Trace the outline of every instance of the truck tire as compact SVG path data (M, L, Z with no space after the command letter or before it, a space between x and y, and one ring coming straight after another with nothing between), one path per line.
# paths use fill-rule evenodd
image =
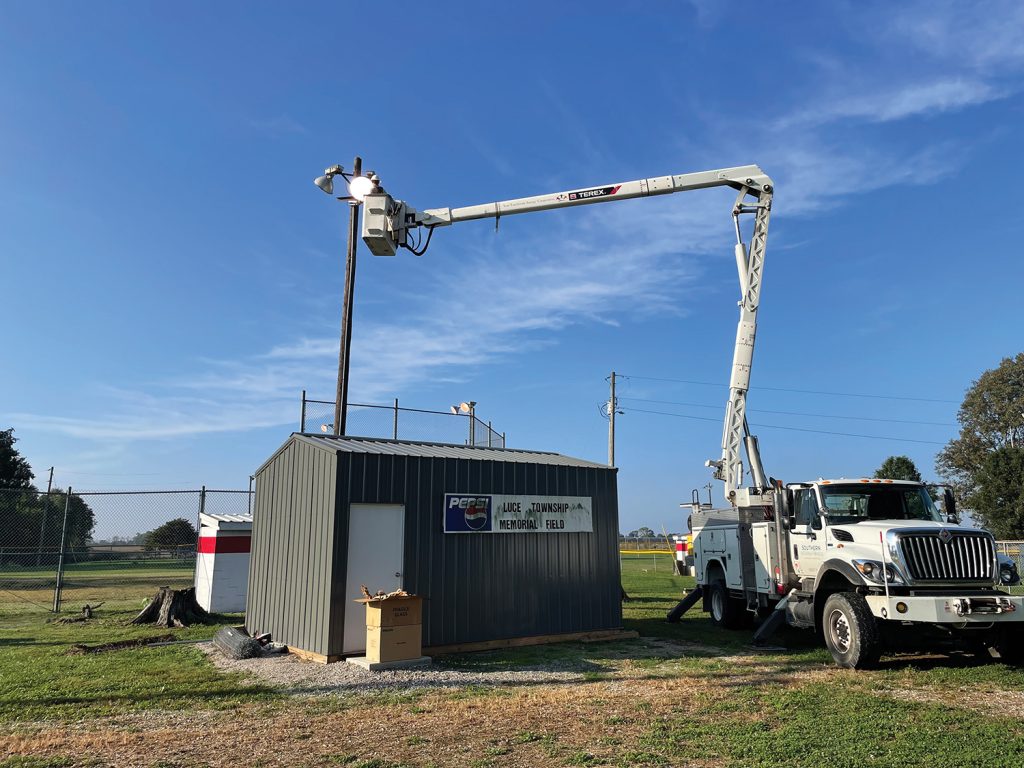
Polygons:
M840 592L827 597L822 616L822 628L826 644L838 666L853 669L869 669L876 666L881 655L882 645L878 626L864 598L856 593Z
M741 603L731 597L724 581L716 580L710 584L709 593L709 606L712 622L717 626L730 629L740 628L743 623L745 612Z

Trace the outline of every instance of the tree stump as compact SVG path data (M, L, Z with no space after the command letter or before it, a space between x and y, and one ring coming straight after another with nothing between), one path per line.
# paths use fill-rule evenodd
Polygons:
M168 587L161 587L158 592L130 624L152 624L163 627L184 627L197 623L208 623L211 617L196 601L194 588L175 590Z

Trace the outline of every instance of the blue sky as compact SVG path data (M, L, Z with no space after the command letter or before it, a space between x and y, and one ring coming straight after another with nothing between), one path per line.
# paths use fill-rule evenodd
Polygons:
M1020 301L1022 216L1013 179L1024 171L1019 135L1024 116L1024 6L1016 2L772 4L771 8L702 2L450 4L423 6L311 3L286 10L275 4L5 3L0 13L0 263L7 331L0 353L0 426L12 426L38 475L54 464L57 484L88 488L240 487L296 426L300 390L326 399L334 393L346 210L311 185L323 168L360 154L392 194L419 208L465 205L658 175L758 163L777 184L749 409L769 473L786 480L871 473L888 454L906 453L930 476L936 451L954 434L957 404L973 378L1021 349ZM359 253L351 399L435 408L471 398L514 445L604 460L607 424L598 411L611 369L624 375L617 447L623 527L680 528L678 503L709 481L702 461L717 455L737 313L729 191L708 191L556 212L463 224L437 232L427 256L382 259ZM918 399L822 395L790 389Z

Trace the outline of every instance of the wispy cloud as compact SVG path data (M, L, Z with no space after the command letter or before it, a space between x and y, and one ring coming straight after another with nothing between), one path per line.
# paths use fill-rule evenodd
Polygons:
M954 111L988 102L1003 97L1007 91L977 78L952 77L904 84L894 88L829 97L810 107L782 117L774 125L777 130L817 126L845 120L861 120L877 124Z
M249 119L248 124L250 128L275 138L290 135L299 135L308 133L306 127L287 114L282 113L275 116Z

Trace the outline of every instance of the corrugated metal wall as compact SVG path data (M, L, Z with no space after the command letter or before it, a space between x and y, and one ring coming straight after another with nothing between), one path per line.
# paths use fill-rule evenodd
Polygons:
M336 454L293 439L257 473L246 619L246 628L250 633L271 632L274 640L317 653L327 654L332 600L330 585L335 542Z
M352 503L401 503L406 509L404 587L424 597L424 646L433 646L537 635L578 632L621 627L621 616L616 475L609 469L384 455L338 454L339 481L338 497ZM444 493L478 493L589 496L593 499L594 533L443 534L442 513ZM338 594L344 594L346 547L338 545L334 570ZM341 652L344 611L335 611L330 644L332 654ZM338 543L347 540L347 504L338 508Z
M343 653L349 505L360 503L403 504L406 510L404 588L424 597L424 646L431 646L617 628L621 626L616 473L612 469L367 453L337 453L294 438L257 472L247 618L248 631L271 631L276 641L332 657ZM593 498L593 533L444 534L442 514L444 493L585 496Z

